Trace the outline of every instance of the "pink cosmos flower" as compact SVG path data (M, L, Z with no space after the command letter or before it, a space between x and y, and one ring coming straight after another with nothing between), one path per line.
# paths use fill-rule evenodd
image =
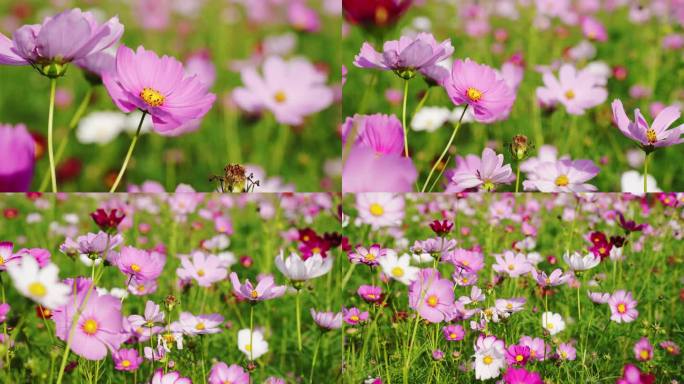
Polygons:
M342 327L342 312L317 312L311 307L310 312L312 317L315 323L323 330L327 330L338 329Z
M533 267L532 267L524 254L518 253L508 250L500 255L496 255L496 264L492 265L493 270L500 274L506 274L514 278L525 274L533 270Z
M560 360L569 360L571 361L576 359L576 349L572 344L568 343L560 343L557 348L557 354Z
M403 145L404 134L401 122L393 115L374 114L372 115L356 115L352 118L347 118L345 122L342 126L342 132L343 146L350 135L355 129L356 133L354 144L371 148L376 152L378 156L388 154L402 155L404 149Z
M0 271L6 270L9 263L19 262L21 260L21 256L17 254L13 254L13 242L2 241L0 244Z
M326 75L317 70L314 65L305 59L294 59L287 61L279 57L275 56L266 59L263 65L263 75L259 74L255 68L250 66L241 70L241 75L244 86L233 90L233 98L240 108L250 113L259 113L264 110L272 112L279 123L291 125L299 125L303 123L305 117L323 110L332 104L334 97L332 89L326 85Z
M116 43L123 34L124 28L116 16L103 24L98 23L95 16L89 12L83 12L79 9L72 9L44 19L42 25L25 25L14 32L12 41L4 35L0 33L0 64L13 65L32 65L46 75L55 77L63 75L66 68L60 66L75 60L82 59L92 54L102 51ZM59 67L50 66L56 63Z
M640 361L650 361L653 357L653 347L650 342L648 338L643 337L633 346L633 351L636 359Z
M607 304L611 296L609 293L593 292L588 291L587 293L591 301L597 304Z
M171 324L171 330L174 332L181 332L187 335L193 336L203 334L211 334L218 333L222 331L220 327L224 320L223 316L219 314L205 314L196 316L189 312L181 312L178 321Z
M659 343L660 347L661 347L670 354L673 355L679 355L680 353L680 349L678 345L674 342L670 340L669 340Z
M133 371L137 370L143 361L143 357L141 357L136 349L120 349L113 353L112 356L114 363L114 369L121 371Z
M532 276L540 287L544 287L557 286L567 283L571 276L570 274L565 274L562 269L555 269L552 273L548 275L543 271L539 271L535 269L530 270Z
M499 184L509 184L515 180L515 176L511 168L510 164L503 165L504 157L501 153L497 155L491 148L484 148L481 158L475 155L467 155L465 159L457 157L457 166L451 177L447 188L447 192L461 192L465 190L476 188L489 192L494 191Z
M250 384L250 374L237 364L233 364L229 366L225 363L219 361L213 365L209 373L208 384L224 384L228 383L233 384Z
M592 17L588 16L584 16L581 20L581 26L583 34L590 40L595 40L600 42L604 42L608 40L608 35L604 26L596 19Z
M38 264L40 268L43 268L50 264L51 258L51 254L47 249L39 248L23 248L16 252L15 257L20 257L26 255L30 256L34 258Z
M189 78L185 73L182 63L172 57L164 56L160 58L155 52L146 50L141 45L136 52L123 45L118 48L116 59L116 71L103 74L103 82L110 96L119 109L128 113L138 109L152 115L153 129L161 135L179 135L178 129L186 123L203 117L211 108L217 96L208 92L206 86L194 76Z
M347 193L376 192L389 192L400 193L411 192L418 177L418 172L413 162L410 158L395 154L378 156L377 152L370 147L354 145L343 167L342 178L342 192Z
M23 124L19 124L15 126L0 124L0 192L25 192L29 191L34 172L35 164L35 153L36 143ZM0 33L0 40L4 37Z
M241 284L236 273L232 272L230 276L234 294L239 298L255 302L276 298L282 296L285 292L287 288L286 286L279 286L275 285L273 276L269 275L264 277L258 281L257 285L253 286L247 278L244 284Z
M352 325L357 325L367 321L369 317L369 312L367 311L361 312L357 307L353 307L348 309L343 308L343 319L347 324Z
M7 303L3 303L1 304L0 305L0 323L1 323L5 322L7 318L7 314L8 314L11 308L9 304Z
M192 279L196 280L199 286L204 287L209 287L213 284L226 278L228 274L225 264L217 255L208 255L200 251L195 251L190 255L181 255L181 266L176 271L177 276L181 279L186 280Z
M451 325L443 326L442 330L444 337L447 341L459 341L464 339L465 335L465 331L463 327L459 324L449 324Z
M639 368L632 364L626 364L623 368L623 376L617 379L616 384L651 384L655 383L656 375L645 373L640 371Z
M551 347L545 344L544 340L540 338L533 338L529 336L520 336L519 344L530 348L530 359L534 360L543 361L551 356Z
M164 375L164 368L160 368L156 370L149 384L192 384L192 380L188 378L182 376L178 371L170 371Z
M159 333L164 328L160 325L164 323L165 313L161 311L159 305L152 301L148 300L145 305L144 316L138 315L129 315L127 318L129 326L133 331L140 341L146 341L154 335Z
M523 368L519 368L509 367L503 375L503 379L505 384L545 384L538 372L532 372L528 371Z
M453 311L454 301L454 284L450 280L442 279L440 273L436 269L428 268L420 271L417 280L411 283L409 287L409 306L413 309L417 311L420 316L432 323L438 323L450 318Z
M362 285L357 289L357 294L367 302L376 302L382 300L382 288L370 285Z
M115 55L104 50L103 52L99 52L89 55L84 58L74 61L74 63L83 70L86 78L90 83L100 85L102 82L102 77L104 73L110 72L116 70L116 64Z
M679 144L684 142L684 138L681 137L684 132L684 124L675 128L669 129L672 124L680 117L680 111L678 107L674 106L668 107L659 112L650 127L638 108L635 111L635 122L630 121L626 114L621 101L617 99L612 102L613 115L613 119L622 133L627 137L637 142L645 152L650 152L658 148Z
M427 69L450 56L454 50L449 39L438 44L433 35L429 33L421 32L414 38L403 36L398 40L384 42L382 54L378 52L366 41L362 46L359 54L355 56L354 65L360 68L367 68L393 71L399 76L405 79L410 79L419 71Z
M513 344L509 346L506 350L506 359L509 365L513 365L524 366L527 362L530 356L530 348L527 346Z
M443 85L453 103L457 105L466 104L472 108L474 119L481 123L490 123L506 119L511 110L516 97L513 91L503 78L499 77L494 69L467 59L463 61L459 59L454 62L451 75L444 80Z
M392 250L382 248L379 244L374 244L367 249L361 246L358 246L355 251L349 253L348 257L350 262L357 264L364 264L370 266L377 266L379 262L378 258L386 256L385 255Z
M478 272L484 268L484 256L481 252L468 250L460 248L457 248L443 256L443 260L452 263L456 268L465 270L471 272Z
M568 113L572 115L583 115L585 110L601 104L607 99L607 91L604 86L600 84L600 80L591 72L585 69L578 71L572 64L565 64L560 68L558 80L552 73L548 72L543 74L544 87L537 88L537 96L542 103L546 105L554 105L559 102L564 105Z
M627 292L623 290L618 290L612 294L608 301L611 311L611 320L620 323L624 322L626 323L634 321L638 317L639 311L636 309L637 301L633 299L631 292Z
M544 193L555 192L590 192L598 190L594 185L586 183L601 171L591 160L568 160L570 159L553 162L545 162L539 163L535 169L533 178L529 178L522 183L526 191L532 191L536 190Z
M123 327L123 320L121 312L121 300L111 295L100 295L94 288L85 304L83 304L87 292L92 282L86 279L79 279L76 283L76 288L71 297L64 306L54 310L52 319L55 324L55 333L59 339L66 342L70 332L74 316L78 308L83 307L71 337L71 348L75 354L89 360L103 360L107 355L107 351L117 351L119 347L128 337ZM75 285L68 279L65 284L71 287Z
M158 278L162 271L166 262L166 256L160 253L143 250L128 246L124 246L116 259L117 266L122 273L126 275L131 276L139 280L154 280Z

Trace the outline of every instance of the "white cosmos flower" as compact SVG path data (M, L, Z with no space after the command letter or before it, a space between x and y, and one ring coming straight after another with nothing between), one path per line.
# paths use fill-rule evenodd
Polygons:
M441 107L423 107L415 114L411 122L411 128L416 131L421 131L434 132L445 124L449 119L451 112L449 109Z
M329 272L333 265L333 260L332 256L324 258L319 254L315 254L304 261L299 254L293 252L286 258L284 258L284 252L281 250L275 260L276 265L282 274L292 281L304 281L319 277Z
M565 323L561 315L556 313L548 312L544 312L542 315L542 324L543 328L547 330L551 335L555 335L565 329Z
M475 363L475 373L476 379L483 381L498 377L502 369L506 367L505 350L505 346L503 341L498 339L494 336L487 336L489 337L480 336L476 342Z
M107 144L116 138L122 132L126 119L126 115L120 112L110 111L98 111L90 114L81 119L76 131L76 136L79 142L85 144Z
M12 263L7 266L7 270L13 282L16 289L23 295L33 300L46 308L54 309L66 304L71 288L65 284L61 283L58 276L59 271L57 265L50 263L41 269L35 258L29 255L24 255L20 263Z
M385 256L379 258L378 262L382 268L384 273L394 279L406 285L408 285L417 278L419 268L410 265L411 257L410 255L405 253L401 257L397 257L397 253L392 250L388 250Z
M268 343L264 340L263 333L258 330L254 330L250 341L250 329L243 329L238 332L238 347L241 352L243 352L249 360L256 359L268 352Z
M600 263L601 259L592 253L582 256L578 252L574 252L571 256L567 251L563 257L566 264L574 271L583 271L591 269L595 267Z
M644 179L643 175L637 171L633 170L629 170L631 171L624 172L621 177L621 186L622 192L627 193L631 193L635 195L643 195L644 191L643 185ZM651 175L647 175L647 188L648 192L662 192L662 190L658 188L656 179Z

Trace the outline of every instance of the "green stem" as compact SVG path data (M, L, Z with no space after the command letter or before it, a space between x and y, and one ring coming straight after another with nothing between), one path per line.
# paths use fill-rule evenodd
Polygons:
M295 296L296 306L296 319L297 333L298 349L301 353L302 349L301 324L300 302L300 290L297 290L296 297Z
M577 300L578 318L578 322L581 318L581 313L580 296L580 287L578 284L577 291Z
M454 140L461 126L462 120L468 108L467 104L460 117L458 122L455 127L449 140L439 158L435 163L430 171L421 191L421 192L425 192L425 191L434 172L443 159L446 155Z
M645 154L644 165L643 184L644 190L644 194L648 193L647 179L648 175L648 164L650 155L651 154L647 153Z
M69 133L77 126L84 114L92 98L94 87L89 87L78 108L70 121L67 134L60 143L55 158L55 163L59 164L65 152L69 139ZM41 182L39 189L40 192L44 192L47 187L51 177L46 173Z
M416 107L413 112L414 117L423 107L428 98L429 94L431 88L427 88L424 93L421 99Z
M414 326L411 337L409 342L409 346L405 363L403 368L403 380L404 384L408 384L409 380L409 374L408 376L410 364L412 351L419 322L420 318L418 314L417 314L414 322Z
M516 183L515 193L517 193L519 192L520 176L520 163L521 162L517 161L516 181Z
M136 144L139 137L142 125L147 114L144 110L139 124L134 137L132 141L128 151L121 169L111 189L110 188L110 193L114 193L116 190L124 174L131 157Z
M322 336L318 338L314 352L312 360L312 363L310 371L309 380L309 384L313 384L313 376L316 363L319 349L321 341L323 338Z
M402 121L404 133L404 153L405 157L409 157L408 148L408 131L406 123L406 114L407 102L408 94L409 80L405 80L404 89L403 101L402 114Z
M250 339L249 346L250 346L249 350L250 354L250 361L253 361L253 320L254 308L254 304L250 304Z
M53 194L57 192L57 186L55 164L54 160L53 137L53 128L54 110L56 87L56 78L50 78L50 104L49 108L48 129L48 150L50 169L50 173L52 189Z

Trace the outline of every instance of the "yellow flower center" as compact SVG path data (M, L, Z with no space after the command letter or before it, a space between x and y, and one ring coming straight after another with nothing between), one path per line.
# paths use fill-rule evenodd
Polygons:
M195 329L200 331L205 329L205 324L202 322L200 322L196 324Z
M404 270L400 267L396 266L398 267L394 267L391 271L392 275L396 277L402 277L404 274Z
M551 330L554 329L554 324L549 322L547 322L547 329Z
M620 314L621 312L621 314L626 312L626 308L625 304L621 303L619 305L618 303L617 310Z
M469 261L465 260L467 261L463 261L462 264L467 267L470 264Z
M457 338L457 334L453 333L450 333L449 336L450 339L455 339Z
M515 360L518 362L520 362L524 360L524 356L519 354L517 356L516 354Z
M376 23L381 25L386 23L389 17L389 16L388 12L386 8L381 6L376 9L375 15L375 19Z
M513 271L515 268L516 267L512 264L509 264L508 266L508 270Z
M569 177L568 179L567 175L561 175L556 178L555 183L557 186L562 187L567 186L569 183Z
M279 91L274 94L274 99L277 103L281 104L285 102L287 99L287 98L286 94L282 91Z
M131 364L132 363L128 360L124 360L121 362L121 366L125 367L129 367Z
M91 319L85 321L82 328L84 332L90 335L92 335L96 333L98 329L98 324L95 320Z
M205 275L205 271L203 269L199 269L198 271L197 269L197 275L201 277L203 277Z
M469 281L469 279L464 277L462 279L463 284L467 284Z
M250 294L251 297L254 298L258 298L259 295L257 291L256 290L252 290Z
M657 140L657 136L655 130L652 129L652 128L648 128L646 132L646 136L649 143L652 144L656 142Z
M485 365L489 365L492 364L493 360L492 356L488 355L483 358L483 362Z
M351 321L356 322L360 320L360 318L358 316L354 315L353 314L350 318L350 320L353 320Z
M640 354L641 359L648 359L649 357L649 352L646 350L642 350L641 349Z
M510 309L514 308L513 307L512 303L508 303L506 306L506 308L510 310Z
M666 350L671 353L674 351L674 347L670 346L668 346L667 345Z
M571 100L575 98L575 94L573 90L569 90L565 92L565 97L569 100Z
M470 100L474 102L478 102L482 97L483 93L479 90L475 88L469 87L466 92L467 96Z
M5 264L4 258L1 256L0 257L0 266Z
M427 304L431 307L435 307L438 303L438 299L437 296L433 295L430 295L427 300Z
M244 348L246 348L244 349L249 352L253 349L252 348L251 344L246 344Z
M28 287L28 290L31 295L37 297L43 297L46 295L47 291L45 285L40 282L33 282L35 283L31 283Z
M321 249L319 247L316 247L312 248L312 253L315 254L319 254L321 253Z
M369 253L365 256L365 260L368 261L373 261L377 258L376 257L373 253Z
M140 97L149 105L153 107L158 107L164 104L165 98L161 93L151 88L145 87L140 93Z
M564 359L568 358L567 357L567 352L563 351L561 353L561 357Z
M372 215L377 217L382 215L384 214L384 210L382 206L380 204L374 203L370 205L370 212Z
M495 188L495 184L490 179L486 179L483 183L482 188L484 191L489 192L493 191Z
M137 272L138 272L142 269L141 268L140 266L136 264L132 264L130 267L132 271Z

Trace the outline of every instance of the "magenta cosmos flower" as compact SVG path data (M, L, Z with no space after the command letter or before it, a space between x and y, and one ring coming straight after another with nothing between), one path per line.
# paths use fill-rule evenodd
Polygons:
M595 186L585 183L598 174L600 170L591 160L577 160L573 161L568 159L554 162L543 162L538 164L534 171L534 179L525 180L523 183L525 190L537 190L541 192L590 192L598 190Z
M177 371L170 371L165 374L163 368L158 368L160 369L156 370L149 384L192 384L192 380L188 378L184 377Z
M0 192L28 192L34 175L35 159L35 150L36 144L34 140L27 130L25 125L21 124L14 126L0 124Z
M637 301L633 299L631 292L627 292L623 290L618 290L612 294L608 301L611 311L611 320L620 323L624 322L626 323L634 321L638 316L638 310L636 309Z
M437 323L449 319L453 311L454 299L453 284L450 280L442 279L438 270L429 268L421 270L417 280L411 283L409 287L409 303L410 307L416 310L420 316L432 323Z
M250 374L240 366L236 364L229 366L225 363L219 361L213 365L209 373L208 384L223 384L227 383L234 384L250 384Z
M459 59L454 62L451 75L445 79L443 85L453 103L457 105L466 104L471 108L475 120L481 123L490 123L506 119L512 107L516 97L514 92L507 84L505 80L498 75L494 69L467 59L463 61Z
M379 244L373 244L371 247L367 248L359 246L354 251L349 253L348 257L350 262L357 264L364 264L370 266L375 266L379 265L379 259L384 256L388 254L391 250L382 248Z
M464 339L465 335L465 331L463 327L459 324L451 324L442 328L442 330L444 337L447 341L459 341Z
M378 192L391 192L398 193L411 192L418 177L418 172L411 159L398 154L380 155L371 147L354 144L343 166L342 179L342 192L347 193Z
M533 372L528 371L523 368L517 368L509 367L503 375L503 379L505 384L542 384L544 383L539 373Z
M116 16L103 24L98 23L94 15L89 12L83 12L79 9L72 9L45 19L41 25L24 25L13 33L12 40L0 33L0 64L13 65L31 65L47 76L56 77L63 75L66 69L64 65L72 61L82 59L99 52L115 44L123 34L124 28Z
M144 281L157 279L163 270L166 260L165 255L155 252L150 252L125 245L122 249L119 255L116 259L116 263L121 272L126 275L134 277L138 280Z
M141 45L135 52L131 49L123 45L118 48L116 59L116 68L114 72L104 73L103 82L110 96L119 109L127 113L138 109L152 115L153 129L158 133L164 135L175 135L177 129L186 123L204 116L210 109L216 98L214 94L208 92L206 87L196 76L188 77L185 73L182 63L175 59L167 56L160 57L152 51L145 50Z
M119 347L129 336L123 328L123 320L121 312L121 300L111 295L100 295L94 288L84 306L83 304L88 290L92 282L85 279L80 279L75 284L68 280L65 283L69 286L77 287L65 305L53 311L52 319L55 324L55 334L61 341L67 341L77 309L83 307L77 320L71 339L71 348L75 354L89 360L103 360L107 355L108 350L117 351Z
M653 357L653 347L648 338L643 337L633 346L633 351L636 359L640 361L650 361Z
M253 302L267 300L279 297L283 295L288 287L285 286L279 286L275 285L273 276L269 275L262 278L255 287L247 278L244 284L240 283L238 276L235 272L230 273L230 278L233 288L233 292L238 298L248 300Z
M572 115L583 115L585 110L601 104L607 99L607 91L596 75L587 69L578 71L572 64L565 64L560 68L558 80L552 73L548 72L543 74L544 87L537 88L537 96L542 103L546 105L554 105L559 102L564 105L568 113Z
M423 32L414 37L401 36L399 40L388 41L384 43L382 53L378 52L367 42L363 43L359 54L355 56L354 65L360 68L367 68L393 71L399 76L405 79L409 79L415 76L416 71L428 70L437 63L451 56L454 50L449 38L438 44L433 35Z
M403 145L404 134L402 124L394 115L375 114L373 115L356 115L352 118L347 118L345 122L342 126L342 135L343 145L346 145L349 134L354 134L354 141L353 145L368 147L374 150L378 156L387 155L401 155L404 149Z
M612 102L613 116L614 120L621 132L627 137L637 142L645 152L650 152L658 148L679 144L683 142L682 134L684 134L684 124L672 129L668 129L680 116L680 111L678 107L672 106L666 108L659 112L651 126L648 124L638 108L635 111L635 122L630 121L625 112L622 102L618 98Z
M291 125L301 125L305 117L318 112L330 106L334 98L334 94L331 88L326 85L327 76L319 71L314 65L305 59L298 58L287 61L279 57L270 57L265 60L261 75L252 66L241 70L241 76L244 86L234 90L233 98L240 108L250 113L258 113L264 110L272 112L279 123Z
M467 155L465 159L457 157L457 167L451 176L450 182L447 187L447 192L461 192L465 190L476 188L485 191L494 191L499 184L509 184L515 180L515 176L509 164L503 165L504 157L501 153L497 155L491 148L484 148L481 158L475 155Z
M361 312L357 307L353 307L348 309L343 308L343 319L347 324L352 325L357 325L367 321L369 317L369 312L367 311Z
M125 371L136 371L143 361L143 357L141 357L136 349L120 349L113 353L112 357L116 370Z

